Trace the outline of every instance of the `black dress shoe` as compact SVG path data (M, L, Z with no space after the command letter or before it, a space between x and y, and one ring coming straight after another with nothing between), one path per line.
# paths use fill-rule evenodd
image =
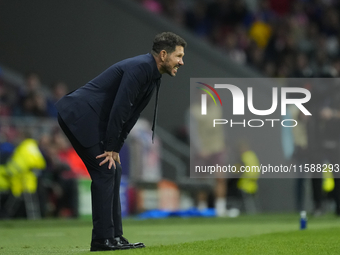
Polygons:
M131 244L125 244L117 242L117 240L113 239L98 239L96 240L92 240L91 244L91 248L90 251L99 251L118 250L122 250L134 248L135 247Z
M129 241L125 238L122 236L117 236L119 237L115 237L114 240L118 241L116 242L122 245L132 245L134 249L135 248L143 248L145 247L144 243L139 242L135 243L129 243Z

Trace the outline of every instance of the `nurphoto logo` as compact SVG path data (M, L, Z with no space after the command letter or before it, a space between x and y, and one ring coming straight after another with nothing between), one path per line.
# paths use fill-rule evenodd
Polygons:
M248 110L253 114L259 116L267 116L272 114L277 110L279 103L279 98L280 98L281 115L283 116L287 114L287 105L294 105L305 115L312 115L304 105L306 103L311 99L311 95L310 91L304 88L296 87L281 87L280 91L281 96L279 97L277 87L272 87L272 106L268 109L255 109L253 101L253 87L247 87L247 102ZM196 87L207 93L205 94L201 94L201 115L207 115L207 110L208 106L207 101L207 94L211 97L215 104L218 105L212 93L207 89L210 89L217 97L222 107L222 101L220 96L216 89L226 89L230 91L232 96L232 115L245 115L245 96L242 90L238 86L230 84L215 84L213 86L200 82L196 82L206 87L207 88ZM273 128L275 122L280 121L282 126L287 127L294 127L299 123L294 119L286 119L281 121L280 119L256 119L244 120L241 122L236 122L231 119L230 120L224 119L213 119L213 126L226 124L230 123L230 127L237 125L246 126L246 122L249 127L262 127L265 122L270 122ZM288 98L289 93L299 94L304 97L296 98Z

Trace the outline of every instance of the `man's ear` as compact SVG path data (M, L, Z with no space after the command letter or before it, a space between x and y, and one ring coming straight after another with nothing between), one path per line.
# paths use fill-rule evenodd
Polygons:
M162 61L163 62L164 62L167 56L167 52L165 50L161 50L159 54L160 58Z

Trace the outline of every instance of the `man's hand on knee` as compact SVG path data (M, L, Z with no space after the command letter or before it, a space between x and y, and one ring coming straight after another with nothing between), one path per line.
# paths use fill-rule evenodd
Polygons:
M114 166L114 169L116 169L116 166L115 161L116 161L120 164L121 164L120 160L119 153L112 151L104 151L104 153L97 156L96 155L96 159L102 158L106 158L102 161L101 161L99 165L101 166L106 163L109 162L108 168L111 169L112 165Z

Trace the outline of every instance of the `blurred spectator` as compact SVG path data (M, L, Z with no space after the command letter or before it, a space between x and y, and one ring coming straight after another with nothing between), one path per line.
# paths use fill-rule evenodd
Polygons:
M272 31L271 26L264 22L260 20L256 20L258 21L253 22L249 30L249 34L250 38L256 42L258 47L262 48L262 49L266 47L270 38Z
M340 164L339 156L340 148L340 131L339 133L340 125L340 85L333 81L332 83L328 84L329 88L324 98L323 105L319 112L321 123L318 125L322 125L320 137L321 135L320 153L322 158L320 162L325 163L329 163L333 165ZM334 180L334 190L331 195L335 202L335 212L337 216L340 216L340 176L339 172L335 171L331 175L333 174Z
M14 86L5 82L1 74L2 70L0 68L0 116L9 116L12 114L13 108L17 100L17 94Z
M231 59L235 62L239 63L240 64L245 64L246 62L246 55L244 51L238 47L238 43L236 34L232 32L225 38L225 44L224 48L226 51L230 59Z
M33 116L42 117L48 117L47 101L45 95L40 91L36 91L36 92L29 95L30 99L31 98L33 105L32 112Z
M78 217L78 188L76 179L77 175L70 166L67 161L67 156L65 155L69 149L70 145L59 129L54 129L50 137L49 135L43 135L40 140L40 147L47 161L47 171L41 176L40 181L42 186L41 190L40 198L45 200L44 204L49 205L44 208L44 215L48 215L68 217ZM48 194L47 198L44 193Z
M206 12L207 6L201 1L197 1L195 4L193 9L189 9L186 13L186 17L185 22L186 26L191 30L199 37L203 38L203 39L207 38L211 29L211 22L208 18Z
M291 34L295 41L299 41L305 38L307 29L309 24L308 16L307 15L303 8L303 3L299 1L295 1L293 2L292 11L290 17L288 17L289 21L289 25L291 28Z
M256 154L250 147L248 140L244 138L239 140L237 145L236 156L234 165L235 165L237 169L236 173L232 173L227 181L228 191L227 189L228 199L237 199L242 201L242 203L237 210L242 207L248 213L256 213L257 211L255 200L255 196L258 190L258 185L257 181L260 176L260 173L252 172L240 172L241 167L248 167L250 168L255 166L258 167L260 166L259 160ZM237 213L236 208L232 210Z
M48 115L47 106L46 89L42 87L39 75L33 72L29 72L25 78L25 82L24 86L19 87L18 96L18 101L16 107L13 111L13 116L22 116L20 117L26 116L47 117Z
M259 70L262 66L264 64L265 54L264 50L257 46L256 43L253 42L248 49L247 54L247 56L248 64L255 69Z
M270 1L268 0L260 0L259 8L255 13L255 15L254 15L257 19L269 24L275 22L276 17L275 13L271 8Z
M57 117L58 113L56 108L55 105L56 102L67 93L68 89L66 83L62 82L56 82L52 87L52 95L47 101L47 107L48 115L51 117Z
M301 112L294 104L289 109L293 118L297 120L299 124L292 130L294 141L294 147L293 160L296 165L303 165L308 163L309 161L307 126L308 117ZM296 207L297 211L301 211L306 210L304 196L305 198L305 181L304 177L305 177L303 173L298 173L296 181Z
M46 117L48 116L47 105L46 97L45 96L41 91L37 90L38 91L33 91L28 94L22 98L21 105L22 106L17 107L15 111L14 110L14 115L22 117L27 116L34 117L32 116L41 117Z
M182 1L176 0L167 0L169 1L164 1L163 5L164 11L164 15L179 25L184 25L185 7Z
M227 156L226 140L223 128L220 125L215 128L211 125L213 119L221 119L222 113L222 107L219 105L214 105L213 100L209 98L207 102L209 105L209 115L201 115L201 108L200 99L201 93L197 93L195 101L189 110L187 128L190 129L189 133L192 144L193 159L194 165L204 167L215 165L225 165ZM228 216L227 205L227 190L225 178L222 173L216 173L213 180L209 179L209 174L203 177L207 177L201 181L209 184L213 181L215 200L215 205L216 215L220 217ZM202 189L197 192L197 208L201 210L208 208L208 191Z
M38 205L35 198L38 185L38 180L35 171L38 170L44 170L46 166L46 163L38 147L38 143L32 138L24 138L17 147L13 149L12 154L10 150L6 162L0 165L0 189L1 193L5 193L5 200L4 207L1 213L1 217L12 217L20 215L25 216L31 219L35 219L40 218ZM21 211L20 206L24 201L25 209ZM10 146L6 145L7 149Z
M38 74L34 72L28 72L25 78L25 85L23 88L22 92L23 96L27 95L40 89L41 87L41 83L40 78Z
M297 56L296 61L296 63L295 68L292 74L292 77L301 78L306 78L310 77L310 78L314 76L313 71L309 65L307 56L303 53L301 53Z
M0 80L0 116L6 116L10 115L11 111L10 109L10 105L8 95L6 92L6 89L3 83Z

